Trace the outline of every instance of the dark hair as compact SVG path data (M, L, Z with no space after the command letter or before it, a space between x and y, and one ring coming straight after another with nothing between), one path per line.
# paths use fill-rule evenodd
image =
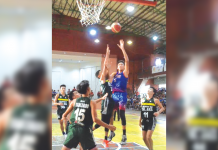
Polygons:
M123 60L119 60L117 63L117 64L122 63L125 65L125 61Z
M73 100L74 93L73 92L75 91L71 91L69 94L69 99L72 100Z
M30 95L37 95L40 89L41 84L46 75L46 71L44 62L39 60L32 60L28 62L15 74L15 88L20 92L23 94Z
M157 97L157 90L153 87L149 87L152 88L154 93L153 97Z
M89 86L89 81L88 80L84 80L80 82L77 86L77 91L81 94L86 94L87 90Z
M64 85L63 83L61 86L60 84L60 89L62 87L66 87L65 83Z
M100 72L100 70L98 70L95 74L96 78L100 78L98 76Z

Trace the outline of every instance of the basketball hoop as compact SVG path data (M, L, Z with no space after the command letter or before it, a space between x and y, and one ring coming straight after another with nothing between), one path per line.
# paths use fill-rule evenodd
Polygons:
M98 23L100 20L100 18L99 18L103 8L105 4L105 0L77 0L77 4L79 8L80 14L81 12L82 19L80 21L82 25L86 25L86 26Z

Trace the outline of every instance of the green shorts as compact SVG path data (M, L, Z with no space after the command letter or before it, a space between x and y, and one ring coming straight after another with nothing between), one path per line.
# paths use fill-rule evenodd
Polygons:
M68 128L68 132L67 137L64 143L64 147L65 146L68 148L73 149L71 148L75 148L77 147L80 142L82 146L82 147L84 150L91 149L96 147L96 143L95 145L93 134L91 129L87 127L77 126L79 125L75 126L71 124Z

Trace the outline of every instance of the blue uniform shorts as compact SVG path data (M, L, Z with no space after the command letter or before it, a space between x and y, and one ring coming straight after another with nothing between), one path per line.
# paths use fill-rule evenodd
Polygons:
M115 102L119 102L120 104L124 104L124 106L127 102L127 93L125 92L114 92L112 95L112 97Z

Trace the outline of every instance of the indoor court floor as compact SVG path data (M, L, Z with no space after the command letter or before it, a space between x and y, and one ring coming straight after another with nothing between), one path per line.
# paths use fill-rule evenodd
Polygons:
M127 144L122 146L118 143L121 141L122 134L122 130L121 121L118 122L116 117L116 121L114 121L114 124L117 128L115 132L116 136L114 137L112 142L110 142L109 146L110 147L106 149L112 150L118 149L123 150L146 150L146 147L142 139L141 130L141 129L138 124L139 117L140 113L140 111L130 110L132 109L128 109L126 110L127 130ZM161 114L157 119L157 124L154 132L152 137L154 145L154 150L166 150L166 115ZM56 111L57 110L53 109L52 118L52 150L61 150L62 144L63 146L64 138L60 130L59 125L57 118ZM104 136L104 129L105 128L101 127L100 128L94 131L93 134L94 132L95 141L99 150L103 150L105 149L102 143ZM100 117L100 110L98 110L98 117Z

